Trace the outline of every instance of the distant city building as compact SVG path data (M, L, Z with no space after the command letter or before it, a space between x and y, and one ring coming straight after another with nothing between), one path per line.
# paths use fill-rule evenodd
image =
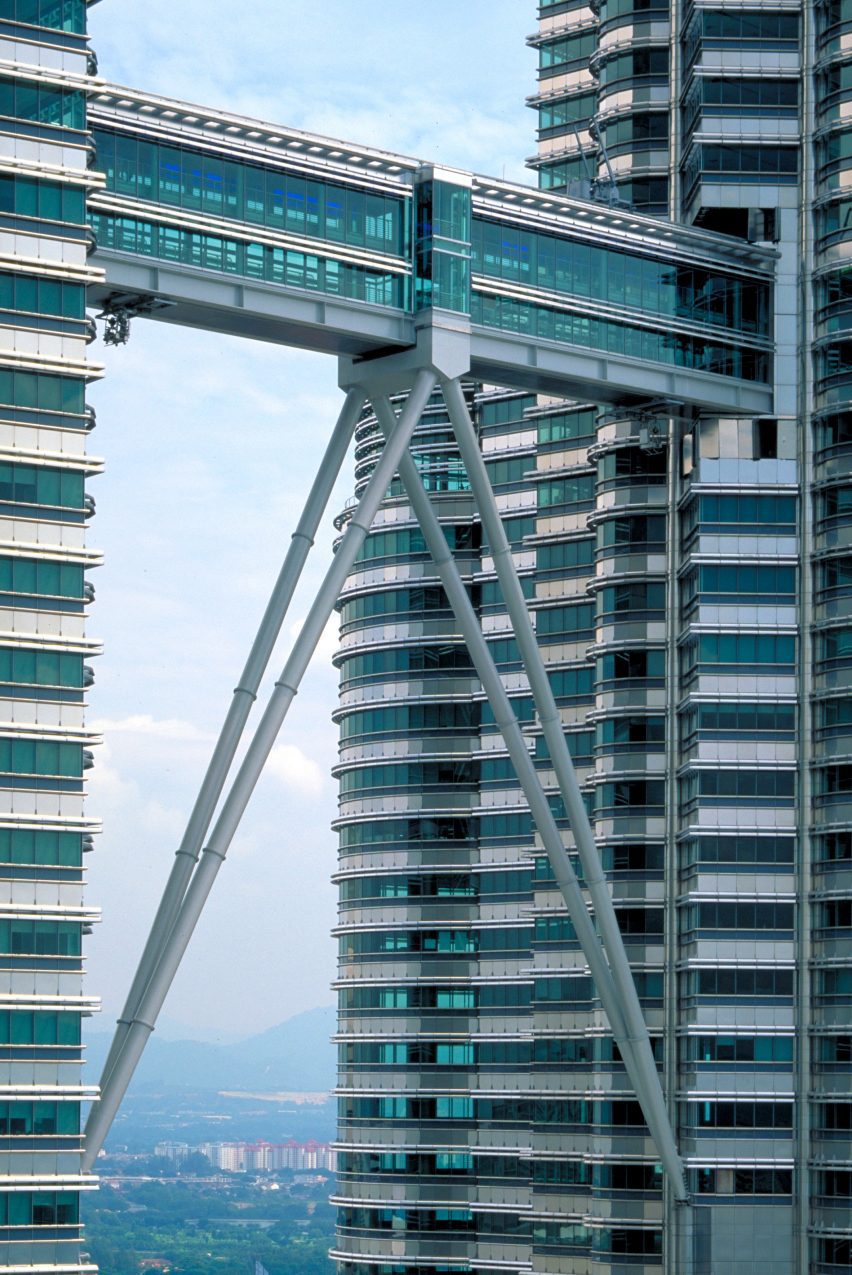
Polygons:
M161 1141L155 1145L154 1154L159 1157L167 1159L176 1164L184 1162L193 1152L187 1143L170 1141Z
M286 1168L296 1171L319 1170L334 1173L336 1169L336 1151L328 1145L311 1141L303 1144L292 1141L283 1144L235 1142L207 1142L199 1144L196 1150L207 1157L214 1167L227 1171L274 1171Z

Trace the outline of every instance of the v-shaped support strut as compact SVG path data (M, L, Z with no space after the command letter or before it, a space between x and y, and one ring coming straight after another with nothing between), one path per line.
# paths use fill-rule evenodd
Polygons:
M101 1095L87 1122L84 1168L91 1169L152 1030L218 872L321 635L394 474L398 471L490 704L542 840L603 1007L677 1200L688 1201L683 1172L632 975L551 689L459 379L456 331L446 341L430 332L431 357L411 360L384 378L381 360L360 365L360 376L352 376L346 401L218 742L142 958L104 1070ZM524 738L437 517L408 450L412 434L439 377L455 435L493 555L496 571L578 850L594 913L592 918ZM341 541L199 859L199 851L227 777L244 724L366 396L371 397L387 442ZM391 385L411 391L398 419L386 395Z

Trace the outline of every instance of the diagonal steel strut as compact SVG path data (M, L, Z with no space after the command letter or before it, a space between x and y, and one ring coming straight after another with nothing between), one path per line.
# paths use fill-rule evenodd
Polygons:
M233 692L233 696L183 836L112 1041L102 1072L99 1089L104 1090L121 1051L129 1028L173 926L200 853L203 842L263 676L347 451L364 401L364 392L349 390L322 459L243 670Z
M441 378L444 397L493 556L498 577L539 714L584 871L601 936L595 932L574 873L516 719L436 517L409 456L400 463L400 474L454 610L503 735L546 849L642 1110L678 1201L689 1200L683 1172L643 1016L611 900L545 668L528 613L509 546L459 380ZM373 403L384 429L390 428L395 415L388 401Z
M124 1044L98 1102L93 1106L87 1125L82 1171L90 1170L106 1136L143 1051L241 819L345 581L349 574L436 382L434 371L418 371L407 404L391 437L386 444L329 567L224 802L156 966L126 1032Z

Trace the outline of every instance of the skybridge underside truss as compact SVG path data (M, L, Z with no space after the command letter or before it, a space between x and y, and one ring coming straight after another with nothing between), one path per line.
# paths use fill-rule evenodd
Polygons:
M105 273L105 282L89 288L90 302L99 309L110 308L128 297L135 303L164 298L170 303L152 316L165 323L328 353L370 359L381 351L409 349L416 344L416 323L413 315L389 313L361 302L337 298L313 299L295 290L212 279L206 272L161 264L153 265L102 249L92 259ZM641 363L613 353L569 348L507 332L471 328L471 376L480 382L578 400L620 405L662 398L719 414L759 416L772 413L772 392L768 386L732 380L708 372Z

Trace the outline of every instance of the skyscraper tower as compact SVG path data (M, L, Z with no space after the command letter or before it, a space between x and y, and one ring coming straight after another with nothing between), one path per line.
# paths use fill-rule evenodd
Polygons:
M84 479L102 466L85 452L95 416L85 403L85 382L98 372L86 360L95 325L85 315L86 285L97 276L86 261L94 243L86 222L86 191L99 180L91 171L94 156L87 131L87 92L92 65L87 45L84 0L6 0L0 6L0 326L0 703L0 1056L4 1062L0 1104L0 1270L77 1275L95 1270L80 1250L79 1191L87 1186L81 1171L80 1103L89 1095L81 1084L81 1016L97 1007L96 999L84 994L81 943L98 914L83 901L83 852L90 848L97 824L84 809L84 773L92 759L83 714L84 691L93 678L87 658L98 653L98 643L85 633L85 613L94 591L85 574L101 560L84 540L95 502L84 491Z
M594 0L587 8L559 0L539 5L536 167L542 189L588 195L624 208L623 234L643 236L643 212L772 246L777 251L775 416L749 419L698 416L671 397L625 412L470 387L481 439L587 800L688 1171L692 1206L674 1207L543 854L402 494L392 491L341 606L340 1221L337 1256L346 1275L468 1270L758 1275L833 1275L852 1266L849 995L852 988L852 744L849 519L852 363L846 278L846 12L836 5L667 4L662 0ZM437 399L421 430L421 464L439 498L445 527L546 784L553 778L492 572ZM615 313L619 303L667 307L676 349L685 308L674 250L671 277L603 273L589 253L589 314ZM760 360L760 303L745 269L737 294L695 271L690 281L708 341L721 321L737 324L745 360ZM535 237L485 234L472 255L518 292L539 274ZM368 415L360 428L361 482L378 434Z

